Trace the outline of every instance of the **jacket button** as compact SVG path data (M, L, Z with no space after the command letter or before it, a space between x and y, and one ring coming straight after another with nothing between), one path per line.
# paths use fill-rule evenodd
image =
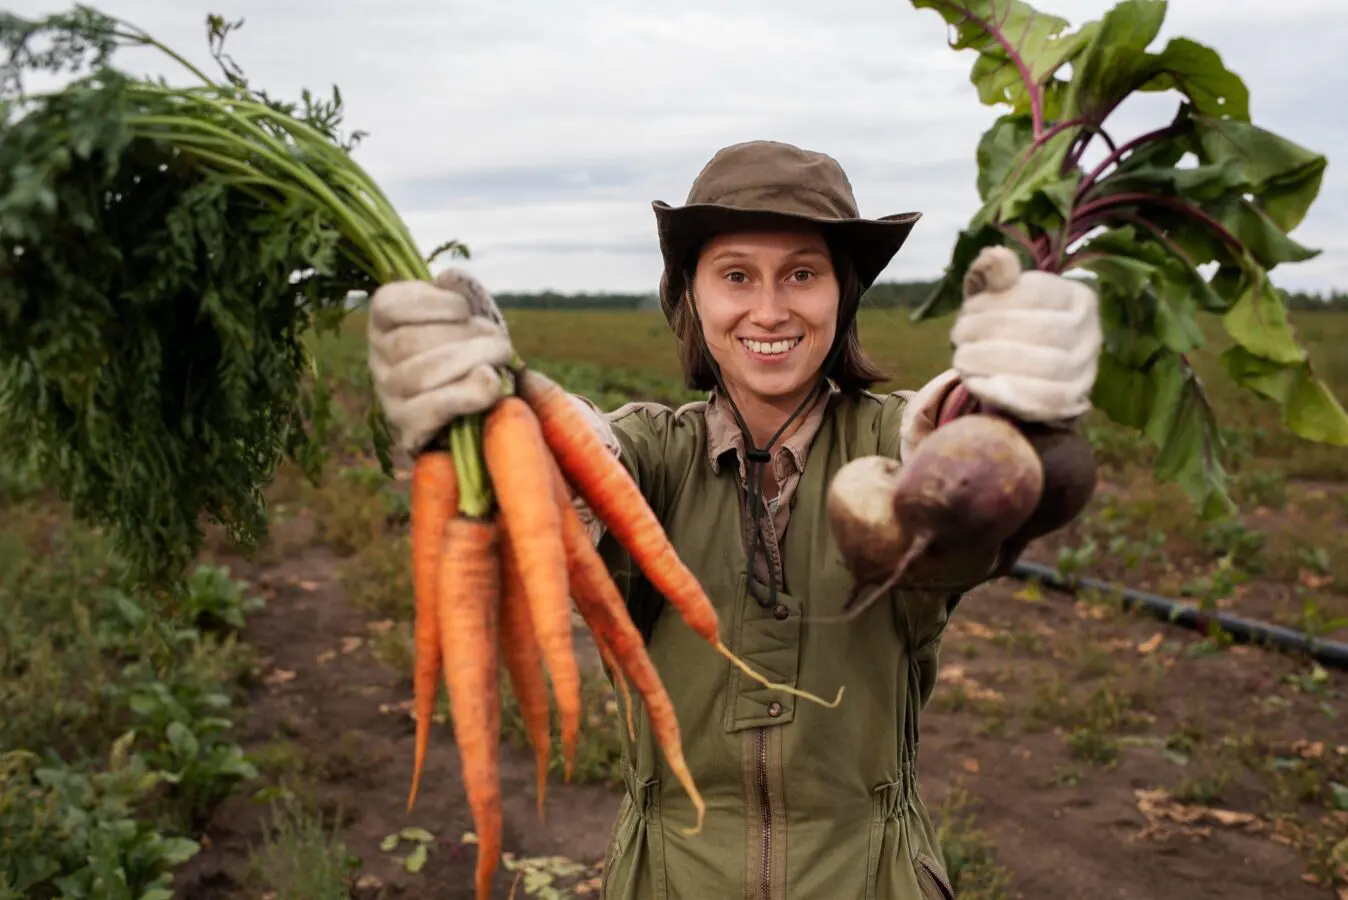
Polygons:
M782 711L782 706L778 701L773 701L768 708L768 714L772 717L776 717L780 715Z
M773 610L774 617L779 620L785 620L789 615L789 608L783 604L778 603Z

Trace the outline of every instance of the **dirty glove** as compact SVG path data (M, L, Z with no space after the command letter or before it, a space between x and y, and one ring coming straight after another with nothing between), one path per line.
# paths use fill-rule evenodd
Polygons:
M955 348L953 363L967 391L980 401L1026 422L1065 423L1088 412L1103 340L1096 294L1087 285L1058 275L1037 271L1022 272L1017 255L1007 247L985 247L968 271L964 283L964 300L951 333Z
M475 278L461 270L449 269L436 276L433 282L403 281L382 286L372 295L368 327L369 361L375 392L402 449L415 455L455 418L487 410L502 394L502 382L496 368L509 362L513 352L503 317L489 293Z

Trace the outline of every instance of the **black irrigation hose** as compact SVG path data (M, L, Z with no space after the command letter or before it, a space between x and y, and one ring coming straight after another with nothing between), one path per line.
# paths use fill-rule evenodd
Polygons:
M1161 620L1206 634L1214 623L1230 635L1235 642L1278 649L1306 655L1325 665L1348 670L1348 644L1310 637L1305 633L1275 625L1244 619L1221 612L1203 611L1193 605L1084 576L1063 576L1056 569L1036 563L1022 561L1015 563L1008 575L1027 581L1036 581L1054 589L1072 593L1082 588L1093 589L1103 594L1121 598L1124 610L1139 608Z

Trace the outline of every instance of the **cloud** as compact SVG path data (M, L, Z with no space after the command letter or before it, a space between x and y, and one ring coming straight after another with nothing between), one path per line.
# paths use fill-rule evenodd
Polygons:
M830 152L847 168L864 215L919 210L925 215L885 278L926 278L941 273L958 230L977 208L975 146L998 112L979 103L968 76L974 55L947 48L947 28L936 13L891 0L693 0L675 5L589 0L585 3L346 0L106 0L99 8L130 19L209 67L202 23L208 11L247 21L230 40L232 54L256 82L283 96L341 85L349 126L370 132L356 157L386 189L425 249L453 236L475 251L470 266L496 290L652 290L660 265L650 201L682 202L696 173L717 148L763 136ZM1251 88L1254 121L1323 153L1348 145L1348 119L1336 113L1348 63L1336 49L1348 41L1348 14L1341 0L1177 0L1171 3L1161 41L1184 34L1216 48ZM1274 273L1288 287L1348 288L1348 175L1332 157L1320 198L1294 237L1323 251L1319 258ZM1124 136L1169 120L1175 99L1160 95L1120 108L1115 129ZM1079 22L1105 13L1110 0L1037 0L1035 8ZM26 16L66 7L64 3L10 0L9 9ZM143 52L127 58L139 67L157 62Z

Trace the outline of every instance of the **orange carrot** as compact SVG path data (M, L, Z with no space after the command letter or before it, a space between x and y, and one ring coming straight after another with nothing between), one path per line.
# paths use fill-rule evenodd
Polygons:
M774 683L752 669L721 642L717 611L695 576L677 554L661 524L625 467L609 453L568 395L553 380L530 368L518 372L516 380L518 395L532 407L552 456L566 478L646 575L652 585L672 603L691 628L745 674L768 687L835 708L842 699L842 687L832 702L784 683Z
M429 450L417 456L414 464L411 488L411 518L410 535L412 558L415 612L414 623L414 705L416 725L414 770L407 806L408 812L412 810L418 790L427 752L431 722L438 693L442 659L436 598L438 560L443 548L443 537L446 524L455 514L458 504L458 482L452 455L447 451Z
M568 574L577 606L592 632L610 648L615 660L642 696L658 742L669 766L691 799L697 812L696 823L686 834L695 834L701 830L706 806L692 778L682 752L680 729L672 703L646 650L643 639L630 618L625 604L577 512L566 500L567 492L562 474L555 464L550 466L563 518L563 533L567 554Z
M438 578L441 635L445 674L464 785L478 837L476 884L478 900L487 900L502 848L502 816L499 777L499 751L501 727L499 676L500 528L495 520L456 516L447 523Z
M549 454L536 417L528 405L518 397L506 396L497 402L485 418L482 443L483 453L499 508L499 520L518 562L539 647L551 678L559 714L565 779L571 780L581 718L580 673L573 649L571 607L567 584L565 551L562 544L560 511L552 500L550 475L546 463Z
M544 818L546 783L551 750L550 709L548 686L544 677L540 651L535 634L523 580L510 541L502 541L500 547L502 571L502 594L500 620L500 642L502 655L530 742L535 751L538 813L541 822Z

